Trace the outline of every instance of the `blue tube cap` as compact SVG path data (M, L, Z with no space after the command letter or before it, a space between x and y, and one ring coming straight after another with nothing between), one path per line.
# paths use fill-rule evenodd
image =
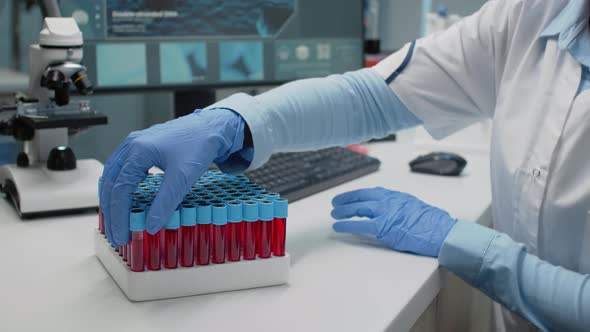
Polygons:
M250 201L245 201L243 204L243 217L245 221L249 222L253 222L258 221L259 212L258 209L258 203L254 201L248 200Z
M212 223L215 225L219 225L219 226L227 224L228 220L227 207L223 204L214 204L212 207Z
M165 226L166 229L178 229L180 226L180 210L178 209L176 209L168 221Z
M286 199L281 198L274 201L274 217L279 218L287 218L288 216L288 200Z
M145 224L146 214L144 209L142 208L136 208L131 210L129 217L129 225L130 231L144 231L145 229Z
M184 226L192 226L196 225L197 217L197 210L194 205L190 204L183 204L181 208L181 225Z
M274 211L273 206L273 202L269 200L260 200L259 203L259 219L263 221L269 221L273 220Z
M211 205L205 202L199 202L197 206L197 224L211 224L212 220L212 210Z
M232 201L227 203L228 215L228 222L235 223L241 222L242 220L242 205L240 202L236 201Z
M264 195L267 199L272 201L276 200L280 198L280 194L278 193L273 192L269 192Z

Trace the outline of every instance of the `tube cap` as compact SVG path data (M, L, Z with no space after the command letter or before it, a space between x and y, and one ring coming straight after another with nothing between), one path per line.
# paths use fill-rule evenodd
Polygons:
M264 195L268 200L272 200L272 201L276 200L280 198L280 194L278 193L273 192L269 192Z
M227 207L223 204L214 204L212 207L212 223L215 225L223 225L227 224L228 220L227 213Z
M281 198L274 201L274 217L279 218L287 218L288 216L288 200L283 198Z
M197 223L200 224L211 224L212 220L212 210L211 205L205 202L199 202L197 208Z
M243 217L245 221L249 222L253 222L258 221L258 203L254 201L247 201L243 203Z
M197 212L195 206L191 204L183 204L181 208L181 225L184 226L193 226L196 224L197 216Z
M144 209L142 208L138 208L140 209L132 209L129 215L129 225L130 231L144 231L145 229L145 222L146 214Z
M180 226L180 210L178 209L176 209L168 221L165 226L166 229L178 229Z
M273 220L274 211L273 208L273 202L269 200L263 200L259 201L259 219L265 221L269 221Z
M228 222L235 223L241 222L242 220L242 205L240 202L236 201L232 201L227 203L228 215Z

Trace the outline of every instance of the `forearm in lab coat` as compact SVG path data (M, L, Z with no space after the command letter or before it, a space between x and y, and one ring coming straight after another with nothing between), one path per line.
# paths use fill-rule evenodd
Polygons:
M531 254L526 253L524 246L515 242L506 235L479 225L460 221L453 228L444 243L439 256L440 264L509 309L519 314L544 331L588 331L590 327L590 276L576 273L548 263Z
M385 136L398 130L422 123L401 102L384 81L373 69L369 68L344 74L295 81L254 97L242 93L234 95L213 105L209 108L227 108L239 113L247 123L252 133L254 153L241 153L219 165L225 171L236 172L243 171L246 167L255 168L263 164L274 152L300 151L347 145Z

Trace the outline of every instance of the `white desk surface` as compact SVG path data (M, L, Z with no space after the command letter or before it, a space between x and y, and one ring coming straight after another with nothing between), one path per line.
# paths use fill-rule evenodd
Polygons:
M399 143L378 143L370 146L370 153L382 160L382 166L379 172L345 184L290 205L287 250L292 256L291 280L288 285L258 289L139 303L129 302L93 254L91 236L97 222L96 214L21 222L3 199L0 204L0 331L239 331L381 331L387 329L394 331L407 331L440 291L438 265L435 259L399 253L377 246L369 238L334 233L331 228L330 201L335 194L363 187L380 186L412 193L426 201L447 210L456 217L476 221L491 203L488 157L482 154L466 154L469 164L463 177L455 178L410 174L407 163L415 153L405 133Z

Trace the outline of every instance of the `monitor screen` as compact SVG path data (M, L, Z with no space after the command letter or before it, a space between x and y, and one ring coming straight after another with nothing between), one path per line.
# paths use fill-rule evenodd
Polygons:
M301 78L322 76L357 69L362 66L363 56L362 0L131 0L60 0L63 16L72 16L77 20L84 37L84 63L97 90L171 89L194 88L198 86L221 86L267 84L275 84Z

